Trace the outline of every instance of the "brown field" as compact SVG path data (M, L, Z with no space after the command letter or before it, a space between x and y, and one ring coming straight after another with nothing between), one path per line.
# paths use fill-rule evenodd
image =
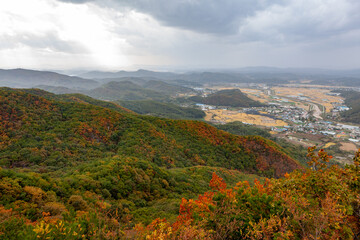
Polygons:
M330 112L333 107L332 102L339 103L343 102L343 98L339 96L330 96L325 94L328 93L332 90L327 89L323 86L316 86L311 85L312 88L306 87L294 87L300 85L296 85L295 84L293 88L290 84L289 87L276 87L272 88L277 96L287 98L291 102L295 102L296 106L304 109L308 111L309 107L305 102L307 100L298 100L294 98L289 99L289 95L290 96L303 96L308 98L308 102L313 102L321 105L325 107L326 112ZM218 90L231 89L238 88L243 92L248 95L248 97L259 102L266 103L275 100L272 99L260 89L245 88L231 87L224 87L218 86L211 89Z
M265 93L260 90L256 89L240 88L239 88L242 92L248 95L248 97L256 101L263 102L261 103L265 103L269 102L269 96L265 94Z
M304 88L281 87L276 87L272 89L276 92L276 95L284 97L291 96L302 96L307 97L310 101L321 105L325 107L326 108L326 112L330 112L330 111L333 107L331 103L334 102L339 103L343 101L343 98L339 96L330 96L325 94L330 92L330 90L326 89ZM300 103L304 101L300 100L299 100Z
M309 81L307 80L304 80L302 83L302 84L292 83L288 84L284 84L284 86L286 86L290 88L297 88L301 87L306 88L311 88L328 89L333 89L337 88L340 89L344 88L348 88L348 86L332 86L318 85L314 85L304 84L303 85L304 81L307 82Z
M356 152L358 150L355 144L353 143L345 142L341 142L341 144L340 149L344 151L352 151Z
M212 110L206 111L206 115L205 120L208 121L227 122L225 123L236 121L240 121L246 123L262 126L268 126L266 127L277 126L284 126L289 125L285 122L280 120L275 120L271 118L263 116L250 114L242 113L238 113L237 111L223 110L219 109L217 110Z

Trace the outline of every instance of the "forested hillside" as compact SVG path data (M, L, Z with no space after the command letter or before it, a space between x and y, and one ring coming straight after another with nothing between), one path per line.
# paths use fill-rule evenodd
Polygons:
M110 82L103 85L99 87L86 92L86 94L92 97L104 100L153 100L162 101L170 97L165 94L149 89L144 88L132 82L126 81L120 82Z
M203 122L184 120L174 120L138 115L115 104L101 101L77 94L55 95L38 89L20 90L1 88L0 96L0 237L7 239L115 239L127 238L175 239L188 234L204 239L216 239L214 232L228 239L243 236L244 231L268 226L273 221L288 215L279 215L283 209L289 209L286 200L288 195L280 195L285 187L280 187L288 180L272 180L272 185L260 185L266 180L258 176L279 177L301 167L297 162L285 155L275 143L258 136L237 136L217 129ZM349 201L357 197L346 183L339 185L353 170L336 177L337 172L329 173L323 180L335 175L333 186L340 186ZM351 224L346 236L354 236L353 223L356 218L356 201L343 206L350 206L348 215L336 215L338 220ZM237 182L248 181L255 184L254 190L245 183L225 192L236 198L224 206L222 201L217 204L226 189L219 176L233 187ZM271 187L271 194L257 193L259 186ZM274 225L275 229L262 231L270 236L282 226ZM233 216L244 223L233 229ZM301 171L292 174L290 179L301 178ZM194 198L200 194L199 201L185 200L180 198ZM299 234L296 225L288 233ZM166 218L169 222L162 220L151 221L157 217ZM209 207L210 212L204 212L200 206ZM251 201L247 209L240 204ZM197 216L203 218L205 222L197 222ZM224 210L223 219L216 215ZM255 195L241 195L244 191ZM225 229L217 229L220 222ZM146 229L140 223L147 225L151 223ZM243 192L239 186L246 186ZM353 221L346 216L354 216ZM329 186L324 183L325 191ZM261 209L267 209L263 214Z
M206 114L201 110L193 108L185 107L181 107L177 105L170 103L166 103L149 100L135 101L121 101L117 101L120 105L133 111L140 114L147 114L155 116L176 119L197 119L199 120L204 118Z
M341 115L344 121L350 122L353 123L360 123L360 92L352 91L341 91L341 95L345 98L345 104L351 108L350 110L342 112Z
M209 189L207 183L211 178L213 170L233 184L241 180L254 180L256 176L248 173L278 177L300 167L298 163L281 152L275 144L261 137L240 137L218 130L203 122L173 120L141 116L112 103L99 101L79 94L55 95L39 89L16 90L7 88L0 88L0 99L0 234L17 238L24 236L32 239L47 232L41 227L54 220L58 224L62 223L67 230L66 239L79 239L72 234L83 232L86 228L86 236L97 235L90 229L96 229L103 234L112 229L127 229L132 226L132 222L146 223L159 216L175 219L180 197L192 197ZM97 220L97 227L83 224L94 224Z
M173 95L179 93L185 93L194 92L194 90L190 88L172 84L157 80L152 80L145 82L142 86L148 89L150 89L156 91L161 92L168 95Z
M190 97L189 100L199 103L218 106L240 107L255 107L264 106L261 103L253 100L248 97L238 89L231 89L227 90L221 90L212 94L211 94L206 97L202 97L198 96Z
M182 199L177 220L173 222L158 218L146 227L142 226L137 226L138 233L137 238L142 239L286 239L358 239L360 235L360 152L355 153L354 164L343 169L334 166L327 169L326 164L331 157L322 150L315 152L315 147L308 149L309 164L314 167L303 172L295 171L290 174L286 174L284 178L268 180L263 184L256 180L253 187L246 181L239 182L236 187L228 188L225 181L214 172L210 185L212 190L201 195L196 199Z
M87 104L60 102L53 101L18 90L1 89L1 122L2 140L1 165L9 167L24 166L28 167L41 165L54 167L74 165L87 160L106 156L121 155L138 157L155 163L160 166L179 167L199 165L221 166L277 177L298 167L297 163L279 151L275 144L261 137L241 137L220 131L203 122L162 119L151 117L115 112L109 109Z
M301 145L297 145L290 143L284 139L275 137L271 135L269 130L264 129L250 125L239 122L231 122L223 125L221 124L214 125L219 129L226 131L233 134L242 136L255 135L264 137L273 141L277 144L282 147L282 150L286 153L292 158L296 160L305 167L307 165L306 154L306 148ZM335 163L332 160L331 163Z

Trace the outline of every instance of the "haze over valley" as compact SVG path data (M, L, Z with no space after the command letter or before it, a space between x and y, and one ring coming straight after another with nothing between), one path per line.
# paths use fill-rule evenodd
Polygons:
M13 0L0 3L0 239L236 239L360 239L360 65L358 58L360 51L360 4L354 0L314 1L300 0L281 1L211 0L175 1L69 0Z

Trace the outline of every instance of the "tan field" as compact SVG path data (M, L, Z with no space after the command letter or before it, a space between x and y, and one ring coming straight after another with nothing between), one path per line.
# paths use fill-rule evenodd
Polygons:
M269 96L265 94L265 93L260 90L256 89L240 88L239 88L243 93L247 94L248 97L256 101L263 102L261 103L265 103L269 102Z
M220 110L212 110L206 111L206 115L205 120L208 121L219 121L229 123L227 122L239 121L250 124L254 124L255 125L271 127L272 126L285 126L289 125L285 122L280 120L275 120L271 118L264 116L249 114L243 113L239 113L236 111L224 110L218 109Z
M356 152L358 149L354 143L345 142L341 142L341 146L340 149L344 151L352 151Z
M330 112L330 110L334 108L333 107L332 102L341 103L343 100L343 98L339 96L333 96L327 95L325 94L330 92L330 90L326 89L304 88L279 87L276 87L272 89L276 92L276 95L285 97L290 96L300 96L307 97L310 101L321 105L325 107L326 108L326 112ZM300 100L299 100L299 102L304 102Z
M325 149L335 145L337 144L333 142L329 142L327 143L322 147Z
M277 87L270 89L275 91L275 94L279 97L289 98L289 96L299 96L307 97L309 102L313 102L321 105L325 107L326 112L330 112L333 107L332 103L339 103L343 102L343 98L339 96L335 96L325 95L331 91L330 89L316 88L320 86L314 86L313 88L297 87L291 87L291 85L288 87ZM264 103L268 102L273 101L270 97L261 90L257 89L247 88L238 88L243 92L248 95L248 97L254 100ZM289 101L295 103L297 107L303 108L308 111L309 107L305 100L296 100L292 97ZM233 89L238 87L221 87L219 86L212 89L216 90Z

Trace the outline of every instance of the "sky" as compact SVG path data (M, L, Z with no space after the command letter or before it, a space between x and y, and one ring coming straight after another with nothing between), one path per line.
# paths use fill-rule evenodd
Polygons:
M0 5L0 69L18 68L71 70L80 69L113 71L143 68L155 70L163 69L234 68L253 66L263 66L301 68L353 69L360 68L360 0L355 0L1 0Z

